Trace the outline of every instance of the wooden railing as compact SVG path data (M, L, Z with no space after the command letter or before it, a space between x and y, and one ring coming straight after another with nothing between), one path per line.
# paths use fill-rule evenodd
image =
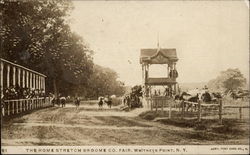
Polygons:
M208 107L215 107L217 111L218 109L219 122L222 123L223 110L225 109L232 108L238 108L239 110L239 119L242 119L242 109L245 108L250 108L249 106L232 105L223 105L222 103L222 99L221 99L216 102L218 103L213 104L209 104L198 102L199 103L194 102L184 101L182 102L186 103L184 104L181 104L182 112L182 118L184 117L185 113L185 105L186 104L188 104L194 105L198 106L197 117L198 115L198 121L200 121L202 117L202 109Z
M193 105L198 106L197 115L197 120L200 121L201 121L202 115L202 111L203 107L216 107L216 108L218 111L219 121L222 122L222 100L218 100L218 102L214 104L208 104L199 102L201 101L197 102L183 101L182 105L181 103L182 108L181 106L182 110L182 118L184 118L185 114L185 107L187 106L184 106L188 104L192 106L195 106Z
M18 114L42 108L52 106L51 102L50 101L51 98L49 97L42 97L40 98L22 99L8 100L4 100L6 101L2 102L2 108L1 106L2 116L4 117L8 116L12 116Z
M234 108L235 109L236 108L237 109L238 107L239 111L239 118L242 119L242 109L247 108L248 108L249 110L250 106L246 106L232 105L226 105L228 106L223 106L223 108Z
M155 97L149 98L151 97L147 98L144 99L146 99L147 107L151 109L151 111L155 110L157 113L157 111L161 111L163 112L165 107L167 107L169 112L169 118L171 118L171 112L173 109L174 108L178 108L181 115L181 118L184 118L189 107L191 108L191 112L197 113L197 120L200 121L201 121L202 117L202 114L205 109L214 107L214 110L218 111L217 115L218 117L219 122L222 123L223 117L223 112L225 109L232 108L238 108L239 110L239 118L242 119L242 109L245 108L250 108L249 106L245 106L233 105L235 106L229 105L223 105L223 103L222 99L221 99L216 102L212 104L208 104L203 102L199 102L181 101L172 101L174 100L166 97ZM193 109L195 106L195 110L193 112Z
M158 112L156 111L161 111L163 112L165 107L167 107L169 110L169 118L171 118L171 115L172 107L175 107L175 105L172 98L167 97L163 96L157 96L159 97L154 97L150 98L152 97L146 98L146 100L147 106L150 107L151 111L153 111L155 107L155 111Z

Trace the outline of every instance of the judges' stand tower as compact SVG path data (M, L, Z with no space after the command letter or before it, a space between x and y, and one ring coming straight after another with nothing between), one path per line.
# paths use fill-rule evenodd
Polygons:
M142 67L142 79L143 83L142 83L144 91L144 98L151 97L152 97L151 91L151 87L154 86L163 86L167 87L166 90L170 92L166 92L171 95L176 94L177 89L177 85L176 78L178 77L178 73L176 69L176 63L178 60L176 52L176 49L174 49L160 48L158 43L158 48L146 49L141 49L140 58L140 63ZM152 64L161 65L166 65L167 67L166 73L166 77L153 78L149 77L149 70L151 65L154 65Z

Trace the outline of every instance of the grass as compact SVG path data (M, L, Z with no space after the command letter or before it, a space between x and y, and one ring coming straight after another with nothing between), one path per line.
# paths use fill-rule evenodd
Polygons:
M217 119L203 119L199 122L198 122L196 117L189 117L187 116L192 116L191 114L187 114L185 118L183 120L180 116L180 112L174 111L172 113L172 118L168 120L168 112L164 111L164 113L160 112L151 111L147 111L147 112L142 113L138 116L146 120L155 120L165 125L170 125L183 128L190 128L196 131L185 135L188 138L206 140L217 140L219 135L220 138L230 139L234 138L236 139L240 138L249 137L249 129L248 120L243 120L228 118L224 118L222 123L221 125L217 117ZM158 117L162 117L162 119L157 119L155 118L160 118Z

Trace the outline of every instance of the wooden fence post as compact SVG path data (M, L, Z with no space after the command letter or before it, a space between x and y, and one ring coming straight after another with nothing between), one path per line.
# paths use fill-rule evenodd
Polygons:
M26 100L25 98L22 103L24 104L22 104L23 110L23 111L27 111L25 109L25 105L27 101Z
M13 112L12 108L13 110L13 105L11 101L9 102L10 106L10 114L11 116Z
M8 113L8 117L10 114L10 105L9 101L7 101Z
M171 113L172 107L172 103L170 101L169 106L169 119L171 119Z
M151 98L150 101L151 111L153 111L153 102Z
M15 114L15 105L14 101L10 102L12 103L12 114Z
M18 111L21 113L22 112L21 107L21 100L19 100L18 103Z
M241 120L242 118L242 108L239 108L239 116Z
M161 104L162 108L161 106L162 112L163 114L164 112L164 102L167 100L164 100L164 97L161 101Z
M1 104L1 113L2 115L0 116L5 116L5 109L4 104ZM1 121L1 123L2 123L2 122Z
M181 106L181 101L177 101L178 107L179 112L180 112L182 107ZM176 101L175 100L175 102L176 102Z
M5 104L3 104L5 103L1 104L1 113L2 115L1 116L5 116ZM1 117L1 118L2 118L3 117ZM1 123L2 123L2 122L1 121Z
M158 99L155 99L156 103L155 101L156 105L156 113L158 110Z
M23 106L23 100L20 100L20 111L23 112L23 108L22 110L23 107L22 104Z
M149 99L150 98L146 98L147 106L147 108L150 108Z
M34 106L33 103L33 99L29 100L28 99L29 106L30 104L30 109L28 110L32 110Z
M19 111L19 101L17 99L16 104L16 112L18 115Z
M21 107L21 100L19 100L18 103L18 111L21 113L22 112Z
M198 122L202 121L201 120L201 115L202 111L201 107L201 103L202 102L198 101Z
M26 102L25 98L23 101L22 99L22 111L26 111L25 106Z
M220 98L219 103L219 123L222 124L222 100Z
M6 108L5 103L4 101L2 106L1 104L1 111L3 116L7 115L6 114Z
M34 107L33 100L32 98L31 100L29 100L31 107L30 111L31 109L32 111Z
M182 114L181 118L183 119L185 114L185 104L184 106L185 102L186 101L181 101L182 110Z
M11 100L12 106L12 114L15 114L15 103L12 101Z
M30 110L31 110L31 106L30 102L32 101L28 100L25 100L24 105L24 107L25 111Z

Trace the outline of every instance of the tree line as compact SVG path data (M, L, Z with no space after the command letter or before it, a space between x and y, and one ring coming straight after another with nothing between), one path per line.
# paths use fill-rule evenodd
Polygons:
M76 95L88 97L96 97L100 95L111 95L113 94L120 95L124 93L124 84L120 81L117 80L118 76L116 72L111 69L100 66L93 63L93 56L94 52L82 38L71 30L67 19L74 8L72 2L67 0L21 1L0 0L0 7L1 29L0 33L1 37L1 49L0 56L3 58L24 66L47 75L46 84L47 92L52 92L56 94L60 93L64 95Z
M215 91L226 92L224 93L239 91L237 90L243 89L247 89L247 81L245 77L243 75L238 68L233 69L231 68L230 68L226 70L221 72L219 76L218 76L214 79L210 80L208 83L208 87L213 90Z

